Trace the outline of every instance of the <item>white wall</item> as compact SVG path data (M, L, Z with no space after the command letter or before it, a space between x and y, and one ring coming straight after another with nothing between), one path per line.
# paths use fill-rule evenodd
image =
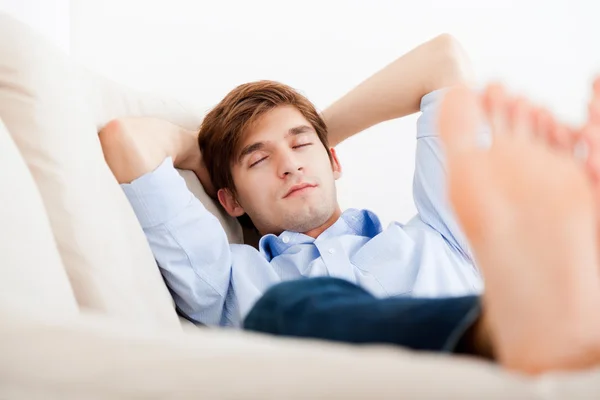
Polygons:
M167 92L209 106L214 105L229 90L238 84L257 79L275 79L299 88L320 108L324 108L367 76L418 44L442 32L450 32L460 39L471 56L481 83L493 78L504 80L574 122L582 120L589 82L594 71L600 71L600 29L597 6L587 0L554 1L476 0L457 0L401 1L397 0L343 1L306 0L295 2L272 0L205 1L185 0L71 0L71 53L85 64L118 80L137 87ZM393 219L404 221L414 214L411 191L414 154L415 116L381 125L341 145L338 150L346 173L338 185L343 207L366 207L376 211L386 221Z
M26 23L44 36L50 41L64 50L65 52L69 52L70 36L70 0L0 0L0 11L5 12Z

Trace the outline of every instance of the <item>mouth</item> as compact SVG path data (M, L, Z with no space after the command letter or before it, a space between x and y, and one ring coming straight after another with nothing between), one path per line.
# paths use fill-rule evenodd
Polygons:
M316 187L318 185L316 185L305 183L301 184L300 184L292 186L288 192L287 192L283 198L287 198L293 196L301 194L310 190Z

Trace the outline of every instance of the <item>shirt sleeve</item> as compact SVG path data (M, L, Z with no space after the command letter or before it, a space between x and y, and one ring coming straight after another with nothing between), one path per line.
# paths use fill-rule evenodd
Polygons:
M455 248L469 260L473 261L472 254L466 238L456 219L447 195L445 159L442 145L438 135L437 120L437 114L440 102L445 92L443 89L426 94L422 99L420 108L422 113L417 122L417 138L415 174L413 184L413 193L415 204L421 220L441 234L447 242ZM479 135L489 134L483 126Z
M209 325L224 325L228 321L223 321L224 304L230 284L232 256L226 235L219 222L188 189L183 179L174 167L171 158L167 158L154 170L140 177L128 184L121 185L142 227L157 263L180 311L192 320Z

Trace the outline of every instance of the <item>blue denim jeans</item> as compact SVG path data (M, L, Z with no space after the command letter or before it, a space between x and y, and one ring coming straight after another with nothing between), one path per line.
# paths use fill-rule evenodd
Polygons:
M480 310L479 296L472 296L441 298L420 298L402 297L376 298L363 289L347 281L335 278L323 277L284 282L269 289L254 306L244 321L244 329L277 335L314 338L351 343L378 343L393 344L417 350L448 352L466 352L461 340L479 316Z

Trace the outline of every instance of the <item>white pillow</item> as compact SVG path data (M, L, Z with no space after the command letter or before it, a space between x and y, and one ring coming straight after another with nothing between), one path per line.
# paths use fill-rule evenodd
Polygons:
M40 195L26 165L4 125L0 119L0 186L2 190L2 204L0 208L0 308L8 309L21 314L31 314L51 319L57 319L77 315L78 311L74 295L60 257ZM4 115L4 110L0 105L0 113Z
M80 308L122 319L152 329L181 329L170 295L163 281L144 235L126 198L105 162L97 134L97 122L90 106L105 101L86 97L91 93L81 87L80 70L59 50L35 34L26 26L0 13L0 38L11 38L0 40L0 109L7 128L28 166L40 192L60 254Z

